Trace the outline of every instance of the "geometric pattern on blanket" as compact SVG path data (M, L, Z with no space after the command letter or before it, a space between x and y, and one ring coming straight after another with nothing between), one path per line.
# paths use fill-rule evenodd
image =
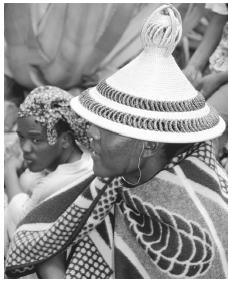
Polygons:
M194 144L190 149L185 152L180 154L173 158L172 159L166 166L167 170L172 168L176 165L182 160L188 157L188 156L195 157L200 160L208 166L214 171L215 171L219 179L219 183L221 192L223 196L227 199L228 199L228 183L226 179L219 173L218 167L222 167L214 157L215 156L215 152L213 142L212 140L200 143L198 143ZM224 170L224 168L221 169Z
M221 185L221 191L225 198L226 197L228 200L228 181L224 179L221 175L220 176L218 172L219 180L219 181Z
M211 141L207 141L200 146L198 151L193 152L192 156L196 156L198 158L202 161L206 163L211 169L215 171L219 178L220 188L223 194L227 199L228 197L228 183L226 179L221 176L218 170L218 167L222 167L215 158L212 157L215 155L213 144L213 142Z
M35 265L47 259L79 242L102 221L110 211L116 199L115 187L119 185L120 181L116 180L110 181L111 180L100 179L96 178L96 183L86 187L84 191L75 199L70 200L73 201L64 212L46 229L39 230L38 225L36 230L30 228L34 224L28 223L29 224L24 223L17 231L10 245L6 261L6 274L10 277L17 278L26 275L35 271ZM85 207L83 207L83 203L87 203ZM51 203L51 198L47 202ZM65 192L62 194L66 194L69 192Z
M201 143L198 149L198 150L193 151L191 155L193 157L195 157L203 162L208 166L214 171L215 171L218 177L219 187L220 191L227 201L228 197L228 181L220 174L219 167L222 168L223 171L224 169L214 157L215 155L213 143L212 141L206 141L208 142Z
M71 228L76 227L80 224L85 209L77 207L75 204L72 204L58 219L52 226L50 229L42 231L18 231L16 240L15 245L12 244L10 249L8 253L6 265L9 266L17 266L25 264L29 262L34 264L37 262L41 261L45 258L48 258L59 251L68 242L72 235L73 230ZM16 268L10 272L17 274L20 270ZM20 250L18 247L17 243L20 243ZM29 239L29 245L27 244Z
M149 203L143 202L138 196L130 194L128 190L123 189L121 193L122 199L119 203L120 208L128 225L129 229L133 232L137 240L149 256L153 263L163 272L168 273L171 277L192 278L202 275L207 271L213 261L214 249L209 233L194 222L186 219L180 215L171 212L162 207L157 206L155 207Z
M66 279L97 279L95 278L104 279L108 279L112 273L112 271L92 241L89 236L85 236L83 240L80 241L73 252L71 260L66 272Z
M68 266L71 268L67 272L67 277L72 278L109 278L110 275L101 251L94 243L90 237L90 232L98 226L110 211L116 200L118 192L118 199L117 203L121 210L131 231L150 258L155 265L160 270L175 278L194 278L207 272L213 260L214 252L214 248L209 233L194 221L188 220L179 214L173 212L159 206L154 206L147 202L143 201L137 196L133 194L131 188L124 189L120 178L110 181L96 178L98 188L93 188L93 182L77 199L71 201L77 206L86 210L80 210L83 215L79 220L80 225L75 222L72 228L72 239L61 248L65 249L71 241L77 248L73 254ZM196 157L209 166L213 171L217 171L218 164L210 153L212 150L212 142L210 142L196 144L188 151L173 158L166 168L170 173L175 174L173 167L189 155L191 157ZM88 267L84 273L84 268L87 260L89 249L94 249L99 255ZM93 273L94 264L100 256L102 260L102 270L105 273ZM37 263L26 262L23 266L22 260L27 258L25 253L21 260L19 266L31 273L31 266ZM224 179L224 190L227 189L226 180L221 176L215 180L220 190ZM90 207L82 207L83 197L91 202ZM8 266L8 271L12 272L16 270L17 266L11 262ZM20 250L22 239L16 237L15 243ZM81 263L82 272L73 272ZM184 160L183 166L189 161L193 168L194 164L190 157L190 160ZM27 235L25 230L23 237L30 239L32 235ZM84 247L87 242L89 243L88 249L84 250ZM63 224L64 216L61 221L57 226ZM73 203L69 208L75 210ZM44 238L41 233L37 237ZM57 217L56 223L62 218ZM153 237L158 236L157 242ZM35 231L31 231L33 235L36 235ZM107 184L105 190L101 189ZM198 170L196 166L193 169ZM125 253L124 249L120 251ZM99 191L102 193L98 196Z
M172 160L168 163L167 168L171 168L178 164L180 161L186 158L191 155L201 160L213 170L214 170L216 166L216 162L214 156L214 151L213 142L211 141L206 141L208 142L197 143L184 152L172 158Z
M101 195L99 200L93 210L85 225L82 228L80 232L74 242L76 242L83 238L86 235L91 231L100 223L101 223L113 206L113 204L116 200L117 195L117 191L122 185L121 178L116 178L109 183L106 189L102 195ZM102 185L105 179L97 178L97 181L101 180L100 181ZM97 183L96 181L96 185L100 185Z

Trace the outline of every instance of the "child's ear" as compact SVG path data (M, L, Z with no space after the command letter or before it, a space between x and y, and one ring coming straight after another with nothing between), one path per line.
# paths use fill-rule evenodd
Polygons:
M71 137L69 132L67 131L65 132L64 132L60 135L60 139L62 148L66 149L67 148L71 145Z

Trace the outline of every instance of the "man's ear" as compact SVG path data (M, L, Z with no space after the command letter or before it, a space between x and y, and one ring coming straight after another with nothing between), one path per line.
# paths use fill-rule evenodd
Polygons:
M144 145L143 157L150 157L154 155L158 150L160 146L159 147L159 143L150 141L146 141L145 140Z

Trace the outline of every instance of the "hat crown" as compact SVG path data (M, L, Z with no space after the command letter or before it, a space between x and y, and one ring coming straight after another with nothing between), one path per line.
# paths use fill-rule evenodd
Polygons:
M200 142L218 137L225 130L225 123L219 115L205 101L204 97L195 90L176 63L172 53L180 39L182 34L182 26L180 14L175 7L170 4L165 4L156 9L146 21L142 29L141 38L144 49L139 55L104 81L99 83L97 86L87 90L78 97L74 98L71 105L78 114L100 127L127 137L137 139L167 143L187 143Z
M182 24L181 17L179 13L175 7L171 5L163 5L155 10L151 15L146 21L143 26L141 34L141 38L143 46L145 50L156 50L160 52L164 57L171 55L176 46L180 39L182 34Z

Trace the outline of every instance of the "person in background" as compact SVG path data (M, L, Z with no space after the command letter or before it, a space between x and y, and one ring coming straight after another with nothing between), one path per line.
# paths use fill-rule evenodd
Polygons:
M211 105L213 105L223 118L228 126L228 50L228 8L226 3L217 3L215 4L209 3L205 6L213 12L212 17L202 41L192 56L184 70L184 73L196 89L200 90L201 92ZM228 164L227 165L228 139L228 129L227 127L223 135L217 142L217 155L224 167L227 168ZM207 68L209 62L209 71Z
M81 183L93 175L92 165L93 163L89 152L86 148L88 141L86 134L87 123L73 112L70 107L70 101L72 97L70 94L56 87L48 86L42 86L33 90L26 98L24 102L20 105L17 123L17 132L23 154L22 158L11 157L5 161L5 191L8 197L9 204L6 208L5 215L5 224L10 242L18 224L26 215L38 205L67 186L71 187ZM43 272L46 265L42 265L45 267L40 272L40 276L45 278L51 276L59 276L61 269L57 269L47 274ZM22 167L27 168L20 176L18 172L23 170ZM63 276L65 274L63 269Z
M92 123L87 133L90 137L94 172L97 177L90 185L91 191L96 192L92 205L82 206L83 200L78 199L76 212L81 207L80 214L73 217L69 223L76 246L67 269L67 278L139 278L228 278L228 258L227 221L228 177L215 158L212 140L222 134L225 128L225 122L210 105L206 103L204 97L196 91L175 62L172 53L181 37L182 28L180 14L172 5L163 5L152 13L143 26L141 36L144 49L136 58L105 80L100 82L96 87L90 88L71 100L71 105L75 112ZM36 251L33 246L34 233L27 235L28 231L25 226L29 224L28 218L22 229L17 231L6 265L6 272L12 276L20 276L37 264L35 259ZM39 237L36 243L41 247L41 242ZM15 260L13 256L15 252L18 256ZM25 249L25 256L20 252ZM103 231L105 236L100 236ZM46 244L52 243L47 240Z

